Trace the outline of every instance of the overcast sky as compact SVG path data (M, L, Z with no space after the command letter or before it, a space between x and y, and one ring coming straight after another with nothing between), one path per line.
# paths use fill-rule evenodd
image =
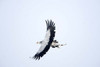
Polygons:
M0 67L100 67L100 1L98 0L0 0ZM48 51L46 55L42 57L39 61L35 61L34 59L28 58L33 56L38 50L40 46L35 43L38 41L42 41L40 40L44 39L46 31L46 25L45 20L47 19L51 19L55 22L56 28L56 34L55 39L57 39L61 44L66 43L67 43L67 45L60 48L59 49L57 48L54 49L52 48Z

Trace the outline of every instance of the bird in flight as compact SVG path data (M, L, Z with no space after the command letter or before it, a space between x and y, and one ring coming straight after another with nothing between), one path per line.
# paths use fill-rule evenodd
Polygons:
M42 57L43 57L44 54L45 56L46 52L51 48L49 47L56 48L56 47L59 48L61 46L67 45L65 44L59 44L57 40L54 40L55 34L55 23L51 20L45 20L47 27L46 35L45 36L44 40L40 41L41 42L37 42L37 44L41 44L41 46L38 51L33 57L33 58L37 60L38 58L38 60Z

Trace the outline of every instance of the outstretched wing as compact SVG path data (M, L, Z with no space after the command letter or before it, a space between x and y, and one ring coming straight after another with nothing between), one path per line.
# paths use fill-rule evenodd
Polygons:
M52 20L48 21L50 20L46 20L47 30L45 38L42 43L40 48L36 54L35 53L34 59L38 60L37 59L39 60L41 56L42 57L45 53L46 55L46 52L49 50L50 46L52 43L55 36L55 25L53 21Z

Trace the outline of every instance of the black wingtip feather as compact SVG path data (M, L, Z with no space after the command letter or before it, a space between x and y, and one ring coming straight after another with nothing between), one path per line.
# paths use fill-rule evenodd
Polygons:
M39 60L40 58L39 54L35 54L35 56L33 57L35 60Z
M47 31L48 29L52 30L55 30L55 23L51 20L46 20L47 27Z

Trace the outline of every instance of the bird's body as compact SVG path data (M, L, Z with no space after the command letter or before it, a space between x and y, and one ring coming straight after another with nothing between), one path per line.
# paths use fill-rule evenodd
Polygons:
M58 44L60 43L56 40L53 40L52 44L51 45L52 48L60 48L60 46L63 46L67 44ZM39 41L41 42L37 42L37 44L42 44L43 41Z
M46 34L44 40L43 40L39 42L36 42L42 45L41 46L37 53L35 54L33 58L37 60L38 59L39 60L45 53L46 55L46 53L50 48L50 47L54 48L57 47L62 46L64 45L60 45L57 40L54 40L55 34L55 24L51 19L50 21L48 20L46 21L47 29Z

